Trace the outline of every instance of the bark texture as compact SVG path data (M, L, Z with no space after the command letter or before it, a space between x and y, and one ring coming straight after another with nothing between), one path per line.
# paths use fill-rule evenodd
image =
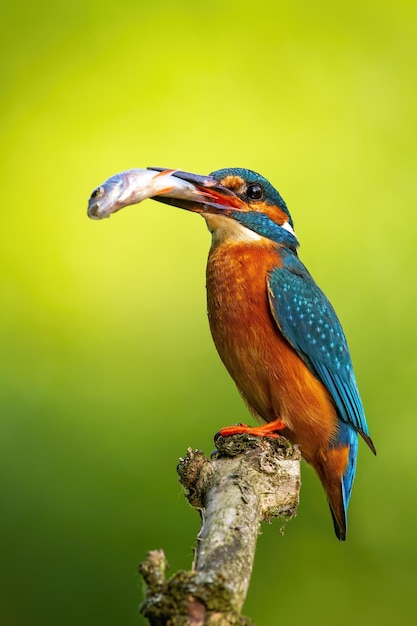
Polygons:
M299 499L300 477L300 454L298 449L289 445L285 439L259 438L244 434L216 439L217 450L208 460L202 451L189 449L186 456L180 459L178 474L190 504L200 512L202 523L198 536L194 562L190 572L178 572L168 582L165 578L167 563L163 551L151 551L139 568L147 586L146 598L140 610L153 626L249 626L253 622L240 615L250 581L260 522L276 517L288 520L296 514Z

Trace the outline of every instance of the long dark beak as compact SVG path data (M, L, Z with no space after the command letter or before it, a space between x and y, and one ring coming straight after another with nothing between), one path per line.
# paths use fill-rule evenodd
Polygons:
M220 184L214 177L210 176L200 175L179 170L175 170L172 174L172 177L181 179L189 183L195 187L195 192L188 198L181 197L176 199L174 189L172 195L156 195L151 198L160 202L198 213L223 213L227 210L244 210L245 204L234 192ZM147 170L162 172L166 171L166 168L152 167L148 167Z

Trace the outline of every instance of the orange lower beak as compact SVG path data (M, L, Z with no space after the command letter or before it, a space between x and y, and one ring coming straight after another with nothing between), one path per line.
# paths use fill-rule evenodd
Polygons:
M177 198L171 193L176 190L171 188L169 197L159 195L153 197L153 199L164 203L195 212L202 213L223 213L228 210L244 210L246 205L234 192L223 186L214 178L210 176L200 175L179 170L170 170L172 178L177 178L185 181L195 186L196 191L195 198L191 197L189 199ZM167 170L164 168L155 168L151 167L146 169L153 171L159 171L162 175Z

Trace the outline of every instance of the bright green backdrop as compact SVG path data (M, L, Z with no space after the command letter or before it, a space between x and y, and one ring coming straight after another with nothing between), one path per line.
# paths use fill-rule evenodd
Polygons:
M1 404L0 623L5 626L144 625L137 611L142 594L135 567L149 549L164 547L174 570L189 567L199 516L187 506L176 479L175 464L189 445L212 451L212 435L221 426L247 419L246 411L212 346L205 314L204 272L209 236L199 217L148 201L99 224L86 219L86 203L92 189L113 173L131 167L164 166L204 173L229 165L258 169L276 185L290 206L302 245L301 256L337 308L347 333L378 456L376 460L361 443L358 473L351 503L349 537L345 546L335 540L324 495L312 471L303 465L302 503L297 517L280 537L278 522L263 529L246 610L261 626L283 623L333 625L411 623L417 590L416 495L416 232L417 6L414 0L330 2L260 0L253 4L220 0L210 2L41 0L4 5L1 17L0 131L1 135Z

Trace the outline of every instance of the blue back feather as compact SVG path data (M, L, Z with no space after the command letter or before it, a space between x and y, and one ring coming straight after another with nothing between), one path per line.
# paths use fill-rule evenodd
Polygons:
M339 427L339 440L342 445L349 446L349 452L348 465L345 472L342 476L342 498L345 512L347 511L353 483L356 471L356 464L358 449L358 437L356 431L350 425L345 422L340 422Z
M289 250L282 248L281 253L283 265L272 272L269 277L272 310L280 330L307 365L312 373L325 385L334 400L339 418L359 432L369 437L369 432L353 369L347 342L340 323L332 306L297 256Z
M282 333L313 373L325 386L333 398L339 418L337 436L331 445L349 448L348 466L341 478L341 487L344 513L345 517L344 524L346 529L346 514L356 470L358 443L357 432L361 433L372 447L363 407L354 374L349 350L342 327L332 306L297 256L288 249L283 248L281 252L283 266L273 270L269 277L270 300L274 316ZM335 522L336 530L339 525Z

